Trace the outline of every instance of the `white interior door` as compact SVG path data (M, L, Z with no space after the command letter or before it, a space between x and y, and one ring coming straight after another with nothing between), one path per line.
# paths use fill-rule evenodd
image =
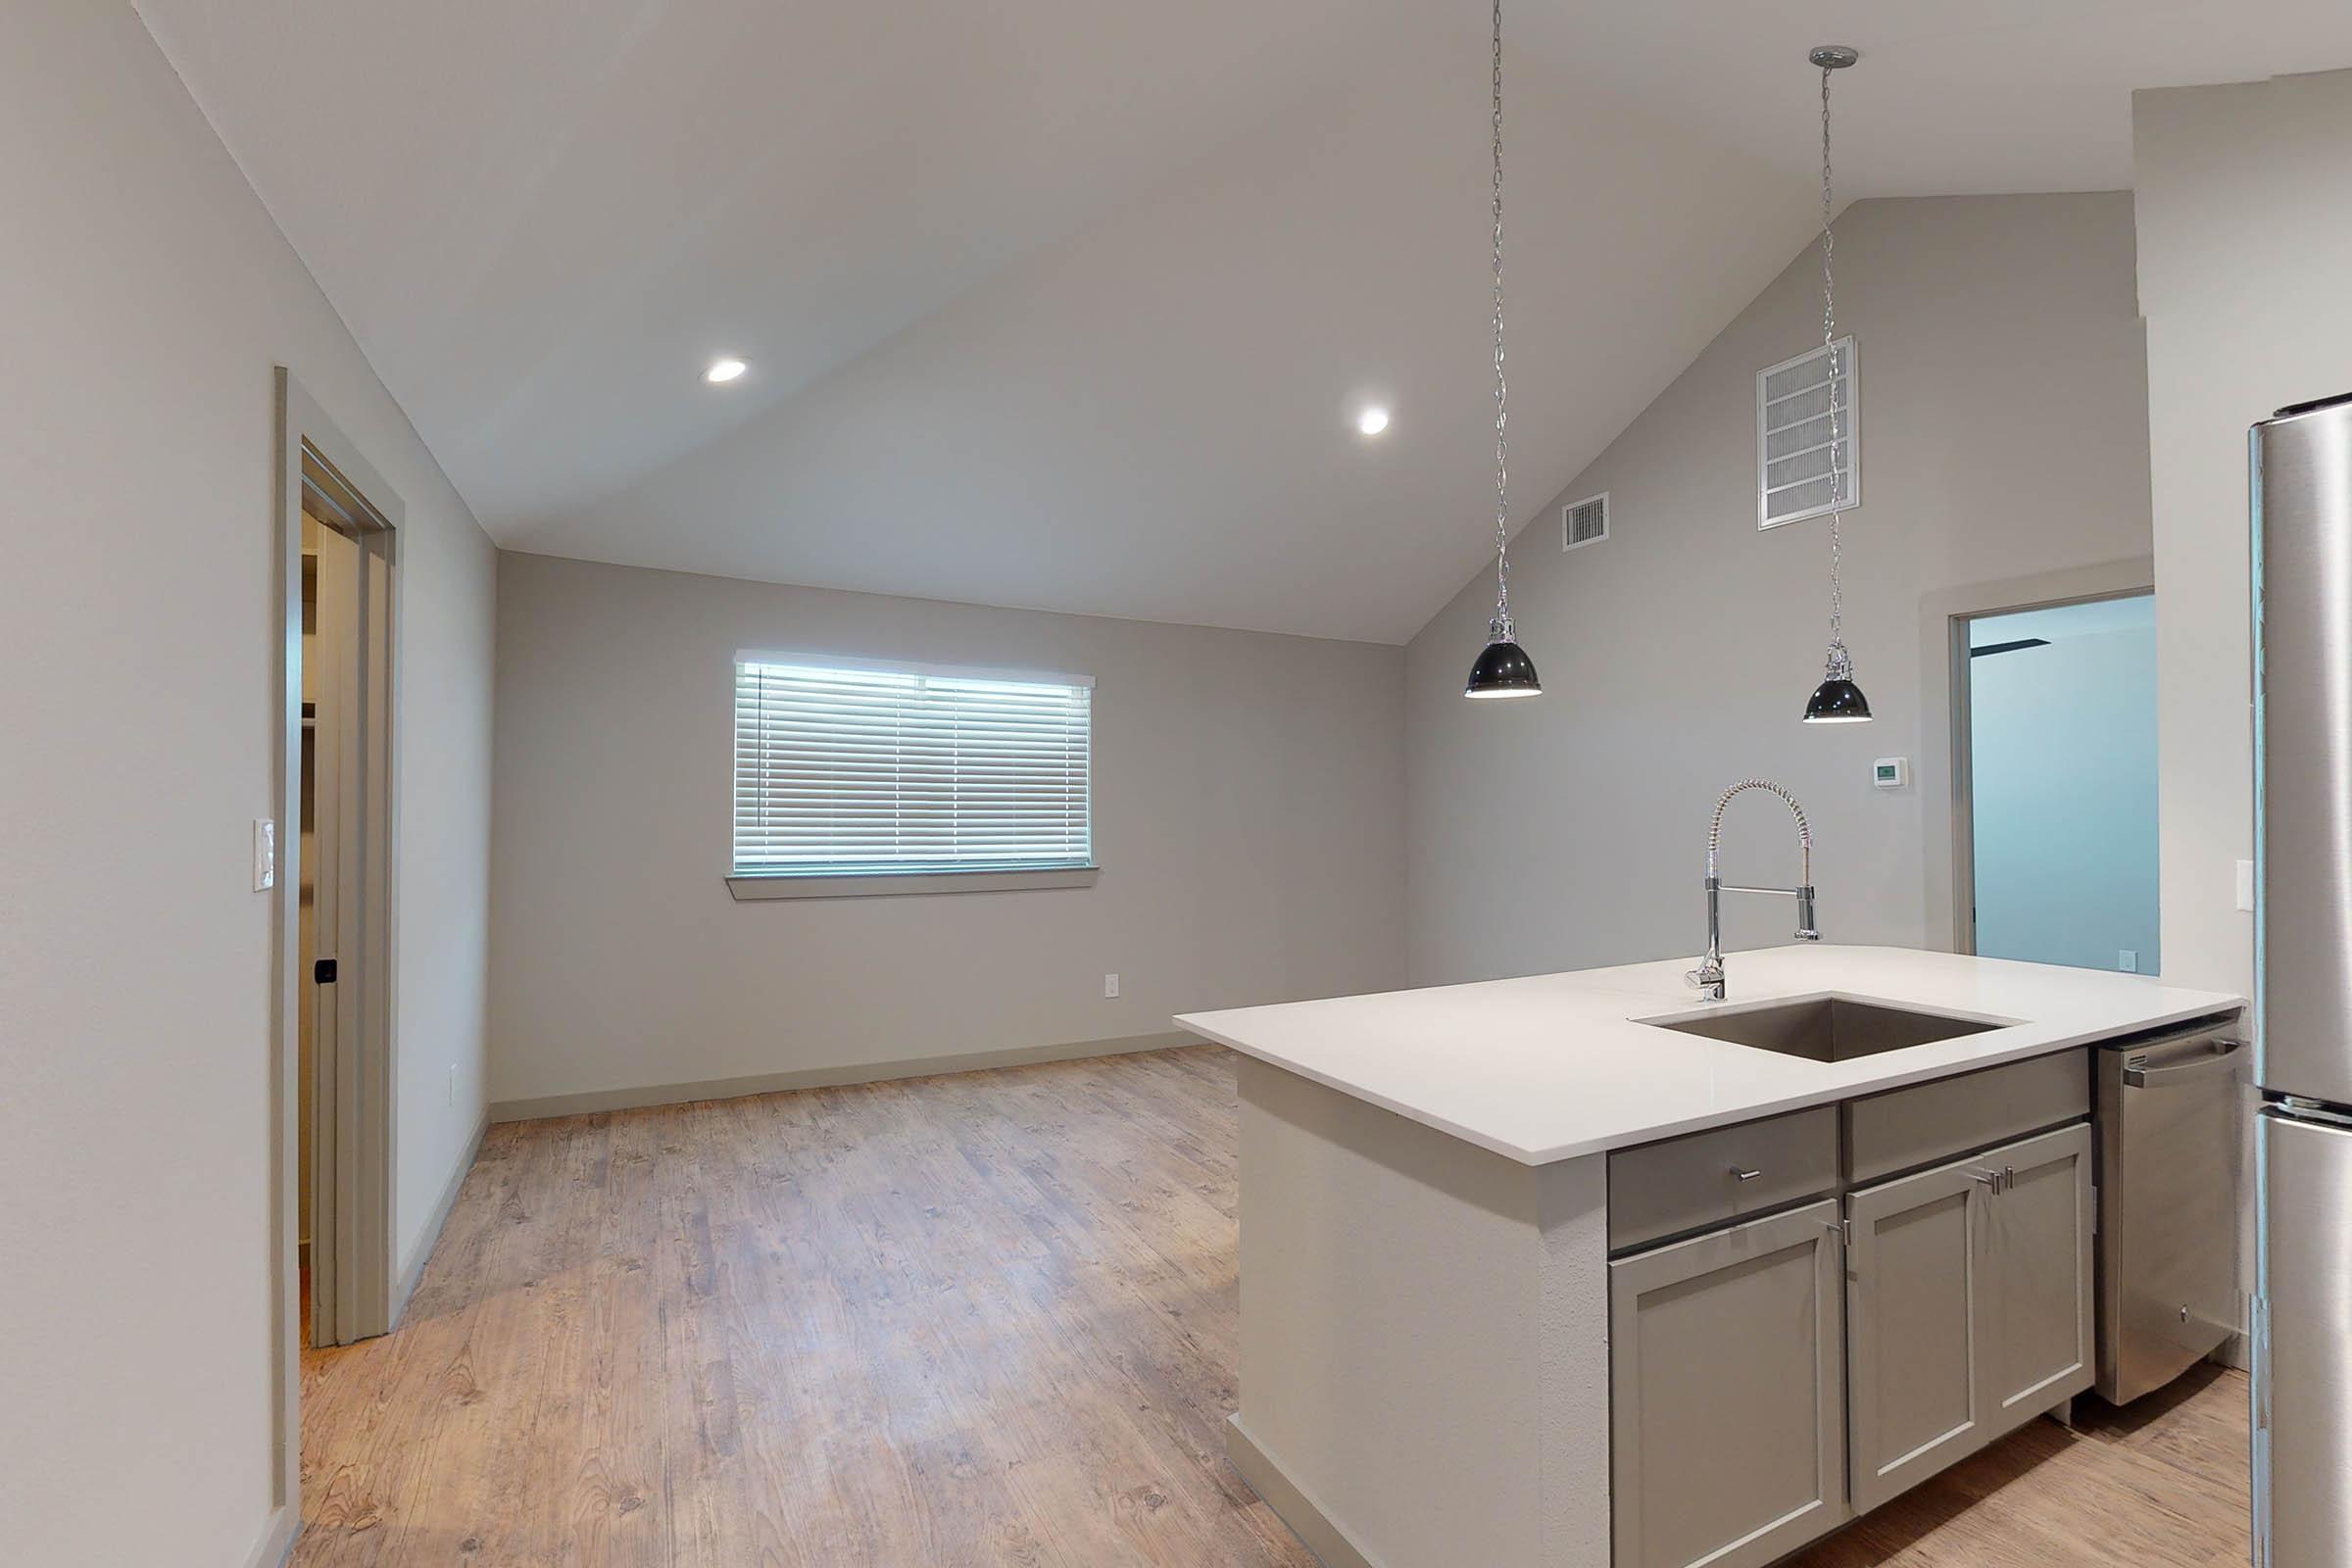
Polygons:
M318 530L316 633L308 649L317 670L306 670L305 689L314 693L312 738L314 761L313 969L303 980L314 1036L312 1289L312 1340L315 1345L342 1344L357 1337L351 1321L357 1298L350 1198L356 1182L358 1086L346 1063L348 1046L360 1038L357 990L344 966L361 925L360 838L363 824L358 799L364 774L358 710L362 591L361 551L356 543L329 527Z

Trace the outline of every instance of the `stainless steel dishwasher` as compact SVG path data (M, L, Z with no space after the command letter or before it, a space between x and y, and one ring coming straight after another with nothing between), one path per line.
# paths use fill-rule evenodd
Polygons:
M2242 1148L2247 1116L2242 1021L2233 1015L2112 1044L2094 1054L2098 1188L2096 1392L2111 1403L2126 1403L2173 1380L2240 1330L2242 1320L2238 1266L2243 1200Z

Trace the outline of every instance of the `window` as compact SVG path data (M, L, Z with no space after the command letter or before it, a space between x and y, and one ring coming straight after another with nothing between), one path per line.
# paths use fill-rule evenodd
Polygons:
M1757 375L1758 527L1770 528L1860 505L1860 414L1854 338L1848 336L1764 369Z
M838 661L746 653L736 661L733 849L731 884L739 898L981 889L1092 882L1090 678Z

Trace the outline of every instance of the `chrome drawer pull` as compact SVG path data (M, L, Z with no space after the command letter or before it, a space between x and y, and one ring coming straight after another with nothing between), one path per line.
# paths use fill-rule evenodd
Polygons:
M1736 1165L1730 1168L1730 1174L1737 1180L1743 1183L1754 1180L1760 1177L1762 1173L1760 1169L1744 1169Z

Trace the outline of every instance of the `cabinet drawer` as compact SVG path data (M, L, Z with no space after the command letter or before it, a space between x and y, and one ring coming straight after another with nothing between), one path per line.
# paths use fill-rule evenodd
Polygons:
M1956 1077L1924 1084L1850 1102L1844 1107L1848 1180L1862 1184L2089 1115L2091 1088L2087 1049L2079 1048Z
M1609 1245L1616 1251L1670 1236L1719 1225L1803 1199L1833 1192L1838 1184L1838 1127L1836 1106L1823 1106L1612 1152L1608 1158Z

